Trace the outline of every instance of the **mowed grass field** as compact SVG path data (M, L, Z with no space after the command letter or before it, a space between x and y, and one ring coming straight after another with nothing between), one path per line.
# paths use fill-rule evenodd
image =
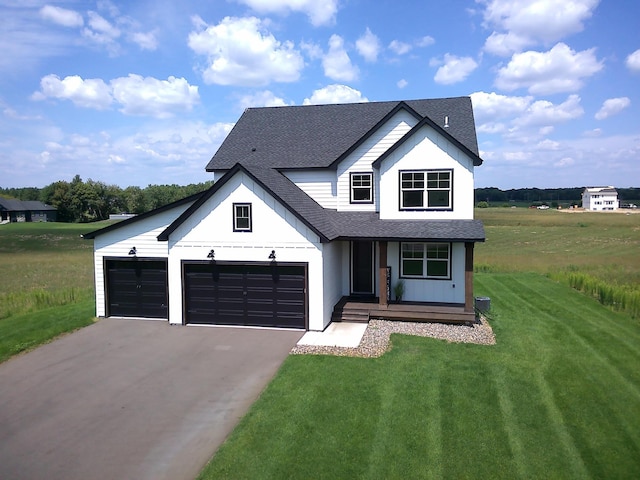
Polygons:
M582 274L624 289L636 289L639 277L640 215L580 213L499 208L476 210L477 217L485 221L488 242L476 246L475 294L492 298L489 318L498 342L493 346L453 344L433 339L393 335L391 350L377 360L310 355L290 356L269 386L201 474L202 479L271 479L546 478L640 478L640 319L600 304L597 298L570 288L567 275ZM81 239L79 235L103 225L26 224L0 226L0 337L0 361L94 321L92 243Z
M553 273L567 271L580 271L617 284L640 284L640 212L620 211L622 213L587 212L580 210L541 210L522 208L488 208L475 210L476 217L484 222L488 242L476 244L475 255L476 269L481 271Z
M616 312L569 286L562 272L582 273L632 289L639 276L640 215L575 213L514 209L477 210L477 216L485 221L488 243L476 246L475 294L491 297L490 321L498 343L493 346L453 344L433 339L392 335L392 349L380 358L367 359L320 356L290 356L272 382L202 473L200 479L268 479L291 478L338 479L421 479L640 478L640 321L628 314Z

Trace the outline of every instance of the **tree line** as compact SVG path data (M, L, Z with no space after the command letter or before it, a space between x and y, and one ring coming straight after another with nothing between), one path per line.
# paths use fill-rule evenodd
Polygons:
M84 181L77 174L70 182L58 181L41 188L32 187L18 188L0 188L0 196L26 201L31 200L40 201L56 208L58 221L67 222L89 222L108 219L110 214L123 213L139 214L146 212L208 189L213 185L213 181L183 186L175 185L150 185L145 188L131 186L123 189L115 185L108 185L102 182L91 180ZM494 187L474 189L476 202L486 202L490 204L528 203L533 204L581 204L582 187L549 189L529 188L502 190ZM640 201L640 188L617 188L620 200L625 202Z
M70 182L64 181L57 181L42 188L31 187L21 188L0 188L0 196L25 201L40 201L56 208L58 221L65 222L90 222L108 219L110 214L126 213L139 214L152 210L197 193L204 191L213 185L213 181L184 186L174 185L150 185L145 188L131 186L123 189L115 185L108 185L102 182L91 180L84 181L77 174Z
M486 202L490 204L526 203L533 204L538 204L542 203L549 204L571 204L580 205L582 200L582 194L585 187L560 188L541 189L537 188L527 188L503 190L493 187L487 188L479 188L475 189L475 196L476 202ZM640 188L616 188L619 200L628 202L632 201L636 201L640 199Z

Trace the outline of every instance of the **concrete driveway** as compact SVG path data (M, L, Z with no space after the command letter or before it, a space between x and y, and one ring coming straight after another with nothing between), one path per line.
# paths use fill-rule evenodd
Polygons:
M103 319L95 324L0 365L0 479L50 479L79 480L122 479L177 480L194 478L269 382L291 349L305 332L296 331L230 328L170 326L166 322L124 319Z

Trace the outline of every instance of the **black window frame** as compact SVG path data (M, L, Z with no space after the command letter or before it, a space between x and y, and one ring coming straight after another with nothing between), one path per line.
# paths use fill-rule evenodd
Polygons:
M429 280L451 280L452 276L452 242L400 242L399 251L399 262L400 278L406 279ZM421 274L410 274L405 271L405 261L417 264L419 261L421 265ZM434 268L438 264L446 263L446 273L443 275L429 275L430 262ZM411 249L414 256L408 257L404 257L405 249L405 245L413 247ZM447 247L446 258L441 257L439 248L445 246ZM415 249L418 245L421 249Z
M350 204L374 204L374 179L373 172L351 172L350 175L350 187L349 185ZM366 188L369 192L369 200L358 200L354 198L354 193L355 189L365 190ZM369 185L368 187L360 185L355 186L355 177L366 177L367 175L369 178Z
M399 211L453 211L453 169L421 169L417 170L399 170ZM430 199L432 195L440 192L448 192L447 201L448 205L443 205L431 204ZM420 199L419 202L405 206L406 193L410 193L414 200ZM448 174L448 179L440 178L441 174ZM441 187L443 182L448 182L448 187Z
M233 203L233 232L252 232L252 203ZM248 226L244 227L245 226L239 227L238 224L238 219L247 219ZM240 216L239 213L239 209L243 209L247 207L247 214Z

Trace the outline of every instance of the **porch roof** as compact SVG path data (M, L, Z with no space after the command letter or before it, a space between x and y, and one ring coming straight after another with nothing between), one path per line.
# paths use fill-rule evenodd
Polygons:
M379 214L375 212L339 212L333 211L330 215L336 234L336 239L353 240L360 239L398 241L416 241L485 242L485 232L481 220L390 220L380 219Z

